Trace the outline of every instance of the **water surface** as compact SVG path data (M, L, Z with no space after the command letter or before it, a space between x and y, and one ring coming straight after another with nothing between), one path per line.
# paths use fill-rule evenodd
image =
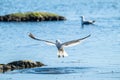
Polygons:
M36 80L41 80L39 79L48 80L50 79L55 80L68 80L66 79L75 80L79 80L77 79L86 80L120 80L120 24L120 5L119 0L63 0L56 0L52 1L46 0L14 0L16 1L10 0L0 0L0 15L4 15L6 14L18 12L37 11L53 12L64 16L67 18L67 21L42 22L9 22L0 22L0 63L7 63L11 61L29 59L31 60L40 61L46 64L47 66L40 68L29 69L9 71L3 74L0 74L0 80ZM75 39L81 38L90 34L91 34L91 37L87 39L82 43L81 44L74 47L65 48L66 52L70 55L68 57L62 58L57 58L57 49L53 46L48 46L42 42L32 40L27 36L31 32L39 38L54 41L57 39L59 39L63 42ZM80 16L83 15L89 20L89 19L96 20L96 21L95 25L91 25L85 26L82 29L80 23Z

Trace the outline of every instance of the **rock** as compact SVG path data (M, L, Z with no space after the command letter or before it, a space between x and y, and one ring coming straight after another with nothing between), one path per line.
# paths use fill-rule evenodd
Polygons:
M21 60L17 61L14 61L7 64L0 64L0 72L4 72L10 70L20 69L31 68L44 66L44 64L40 62L35 61L37 62L35 62L30 60Z
M38 63L39 62L34 62L30 60L22 60L18 61L14 61L7 64L8 65L10 65L14 68L18 69L25 68L40 67L45 65L44 64L40 62ZM14 66L15 67L13 67L13 66Z
M0 72L4 72L3 73L9 70L11 70L11 66L4 64L0 64Z
M29 21L33 22L34 20L34 22L45 21L57 21L66 20L66 18L62 16L52 13L44 12L28 12L24 13L17 13L9 14L2 16L0 16L0 21L11 22L9 21L23 22Z
M0 64L0 70L4 69L3 68L3 64Z
M11 65L5 65L7 64L3 65L3 69L6 70L7 70L11 69Z

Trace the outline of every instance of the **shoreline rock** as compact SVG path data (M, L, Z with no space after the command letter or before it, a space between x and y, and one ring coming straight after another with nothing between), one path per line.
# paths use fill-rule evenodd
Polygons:
M0 22L9 22L13 21L18 22L25 22L29 21L30 22L34 22L47 21L59 21L66 20L66 18L62 16L52 13L46 12L27 12L25 13L14 13L1 16L0 17Z
M30 60L21 60L17 61L14 61L7 64L0 64L0 72L4 72L3 73L7 71L10 71L18 69L24 69L29 68L40 67L45 66L43 63L36 61L35 62Z

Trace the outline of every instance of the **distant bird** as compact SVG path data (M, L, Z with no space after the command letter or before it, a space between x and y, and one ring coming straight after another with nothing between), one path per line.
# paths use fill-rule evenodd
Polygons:
M91 35L86 36L86 37L75 40L70 41L62 43L61 42L60 40L56 40L56 42L53 42L45 40L39 39L35 37L34 37L32 33L31 34L30 32L29 37L35 40L42 41L43 41L49 44L54 45L57 47L58 51L57 55L59 56L57 57L62 57L67 56L69 55L65 52L64 47L66 47L73 46L78 44L82 41L91 36Z
M96 21L94 20L85 20L84 16L80 16L81 18L81 24L83 25L87 25L92 24Z

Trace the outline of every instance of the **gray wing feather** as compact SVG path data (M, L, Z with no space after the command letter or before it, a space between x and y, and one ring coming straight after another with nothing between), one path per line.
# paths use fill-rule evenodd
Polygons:
M31 32L29 35L29 37L35 40L42 41L52 44L56 44L55 43L50 41L39 39L35 37L34 36Z
M83 24L92 24L96 21L83 21Z
M86 36L86 37L75 40L69 41L62 44L63 47L73 46L78 44L83 40L91 36L92 35L90 35Z

